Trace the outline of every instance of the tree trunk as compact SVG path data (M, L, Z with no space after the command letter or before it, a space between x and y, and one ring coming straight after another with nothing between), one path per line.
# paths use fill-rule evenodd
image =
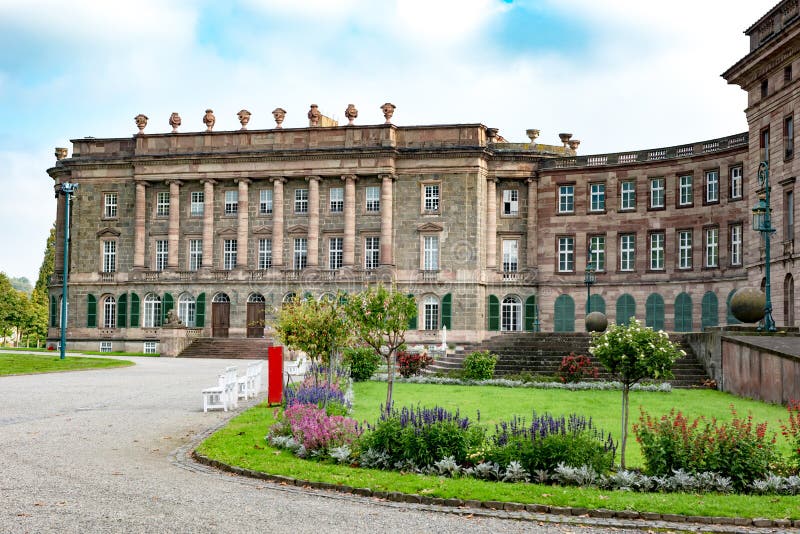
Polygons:
M622 427L621 444L620 465L621 469L625 470L625 456L628 431L629 385L624 383L623 387L622 414Z
M386 358L387 362L387 393L385 410L387 415L391 414L392 398L393 387L394 367L394 351L390 351Z

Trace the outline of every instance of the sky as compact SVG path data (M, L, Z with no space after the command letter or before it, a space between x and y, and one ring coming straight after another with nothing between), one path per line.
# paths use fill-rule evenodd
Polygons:
M540 129L539 143L558 144L558 132L569 132L581 141L579 155L671 146L745 132L746 94L719 76L748 52L748 38L741 33L774 5L776 0L673 0L664 3L635 0L226 0L138 0L130 3L95 0L0 0L0 272L36 280L56 208L51 179L45 171L55 163L54 146L72 148L70 140L85 137L129 137L137 132L133 117L141 112L150 118L146 133L167 133L169 113L179 111L183 120L180 131L202 131L204 110L211 107L217 116L215 131L239 129L236 113L243 108L252 112L249 129L274 128L271 111L278 106L288 111L283 127L305 127L312 102L325 114L345 123L344 110L352 102L360 112L355 124L382 124L381 104L391 102L397 106L392 122L398 125L481 123L496 128L510 142L527 142L526 128Z

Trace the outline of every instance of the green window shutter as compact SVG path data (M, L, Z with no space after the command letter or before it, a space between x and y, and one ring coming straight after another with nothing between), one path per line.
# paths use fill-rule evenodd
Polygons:
M688 332L692 331L692 306L691 297L684 292L678 295L675 302L675 331L680 332Z
M416 313L413 317L409 318L408 327L409 330L416 330L417 328L417 317ZM408 294L408 297L412 299L415 303L416 305L416 301L415 298L413 294Z
M649 295L646 301L646 309L645 326L649 327L655 330L664 330L664 301L660 294L654 293Z
M573 299L568 295L560 295L556 300L554 304L554 332L575 332L575 304Z
M619 325L623 325L628 324L630 318L635 316L635 299L629 294L623 294L618 298L616 306L616 323Z
M166 323L166 316L168 311L174 309L174 299L170 293L165 293L162 302L162 308L161 306L162 314L162 318L161 323L164 324Z
M727 311L727 324L730 325L740 324L741 322L732 314L731 309L731 300L737 290L735 289L728 294L726 305Z
M97 325L97 301L95 296L91 294L87 294L87 328L95 328Z
M442 305L442 310L441 319L442 327L446 327L448 330L452 330L452 294L448 293L442 297L441 303Z
M130 328L139 328L140 300L137 294L131 293L130 321Z
M491 331L499 331L500 327L500 303L498 298L494 295L489 295L488 300L488 329Z
M605 314L606 308L605 302L602 296L598 294L592 294L589 300L591 307L590 305L591 312L599 312ZM587 314L589 311L587 307Z
M119 296L117 303L117 328L126 328L127 314L127 294L123 294Z
M204 327L205 311L205 306L206 302L205 293L198 294L196 301L196 310L195 323L196 327L200 328Z
M50 300L50 327L57 327L57 301L55 297L51 295Z
M705 293L702 299L702 304L701 308L702 310L701 321L702 329L718 326L718 300L716 294L710 291Z
M527 331L535 331L536 327L537 312L536 297L535 295L531 295L526 299L525 304L525 312L524 329Z

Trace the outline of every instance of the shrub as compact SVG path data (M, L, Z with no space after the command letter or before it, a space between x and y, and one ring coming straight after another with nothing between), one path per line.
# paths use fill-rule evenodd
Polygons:
M498 359L497 355L492 354L488 351L476 351L468 355L464 361L464 376L466 379L479 380L487 380L492 378L494 374L494 370Z
M781 423L782 435L786 437L792 447L792 451L790 457L796 472L800 473L800 400L790 400L787 409L789 416L787 423Z
M312 404L295 404L286 408L282 415L282 422L270 432L271 436L285 435L287 428L295 442L303 446L306 454L321 457L327 455L330 449L352 444L361 432L357 422L353 419L338 415L327 415L325 410Z
M435 361L424 352L418 353L414 353L402 350L398 352L397 358L398 372L405 378L421 374L422 370Z
M584 355L580 355L576 356L573 352L562 359L559 369L559 375L562 383L574 383L582 381L586 377L597 378L599 373L597 368L593 366L591 359Z
M372 348L366 347L361 347L357 348L348 348L343 351L343 364L350 369L350 376L356 382L369 380L379 367L381 358Z

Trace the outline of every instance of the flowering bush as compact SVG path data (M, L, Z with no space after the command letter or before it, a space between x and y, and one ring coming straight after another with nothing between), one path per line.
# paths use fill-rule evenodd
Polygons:
M325 410L314 405L297 403L286 408L283 413L280 422L271 429L270 436L274 436L290 434L296 443L302 445L305 454L324 456L333 448L352 444L361 433L358 423L353 419L338 415L327 415Z
M787 422L781 424L782 435L787 438L792 447L791 459L795 469L800 475L800 400L791 400L787 406L787 410L789 414L789 418Z
M560 365L559 372L560 378L562 383L572 383L582 381L585 377L597 378L599 374L597 368L593 366L591 359L584 355L580 355L576 356L573 352L564 357Z
M422 370L432 363L433 363L434 359L423 352L421 353L415 353L404 351L399 351L397 355L398 372L405 378L421 374Z

